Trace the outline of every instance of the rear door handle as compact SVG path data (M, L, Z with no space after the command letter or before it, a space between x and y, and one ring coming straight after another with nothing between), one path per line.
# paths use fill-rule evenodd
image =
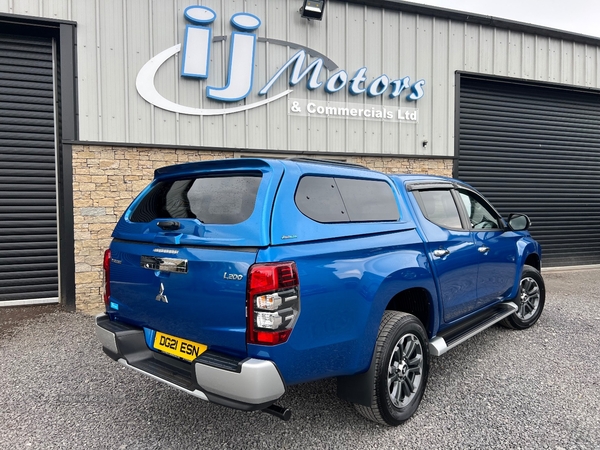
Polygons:
M438 249L433 252L434 256L442 258L442 257L447 256L450 252L449 250L445 249Z
M478 248L478 251L481 253L485 253L489 252L490 248L485 246L482 246Z

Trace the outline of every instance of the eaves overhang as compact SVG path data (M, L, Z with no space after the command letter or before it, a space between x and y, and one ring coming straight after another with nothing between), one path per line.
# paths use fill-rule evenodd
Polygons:
M392 0L330 0L344 3L361 5L411 13L420 15L424 15L471 24L488 26L494 28L505 29L562 40L570 41L600 47L600 38L532 24L478 14L443 8L409 2Z

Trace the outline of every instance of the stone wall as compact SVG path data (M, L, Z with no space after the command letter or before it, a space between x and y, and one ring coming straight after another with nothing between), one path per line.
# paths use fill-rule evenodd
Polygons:
M161 149L95 146L74 146L73 151L73 174L76 304L78 310L93 313L102 310L102 266L104 250L109 246L111 233L119 217L140 191L152 180L154 169L168 165L203 160L210 160L234 157L234 153L225 151L205 151L178 149ZM379 171L390 173L422 173L452 176L452 161L445 159L395 158L369 157L348 157L347 162L360 164Z

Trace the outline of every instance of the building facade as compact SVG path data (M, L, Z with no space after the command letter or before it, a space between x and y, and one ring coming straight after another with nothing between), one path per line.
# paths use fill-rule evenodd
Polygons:
M300 15L301 0L0 0L0 305L58 302L89 311L101 306L102 256L117 218L152 177L155 168L174 163L221 158L264 156L279 157L302 156L343 160L387 172L416 172L458 176L481 190L503 212L527 212L533 220L532 234L543 244L547 266L600 264L600 47L600 39L488 17L395 1L327 0L322 20L307 20Z

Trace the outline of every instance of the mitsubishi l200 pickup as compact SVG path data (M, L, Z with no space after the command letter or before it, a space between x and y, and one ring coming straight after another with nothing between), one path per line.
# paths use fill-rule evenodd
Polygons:
M475 189L455 179L420 175L388 175L358 166L310 160L233 159L168 166L155 171L155 178L120 217L104 259L104 298L106 312L96 317L96 332L106 354L120 364L203 400L242 410L261 410L289 420L290 410L276 403L291 385L336 377L338 396L354 404L361 415L380 424L396 426L410 418L418 407L427 383L431 356L439 356L495 323L522 330L535 324L544 308L545 288L541 274L541 247L527 231L531 221L523 214L510 214L505 220Z

